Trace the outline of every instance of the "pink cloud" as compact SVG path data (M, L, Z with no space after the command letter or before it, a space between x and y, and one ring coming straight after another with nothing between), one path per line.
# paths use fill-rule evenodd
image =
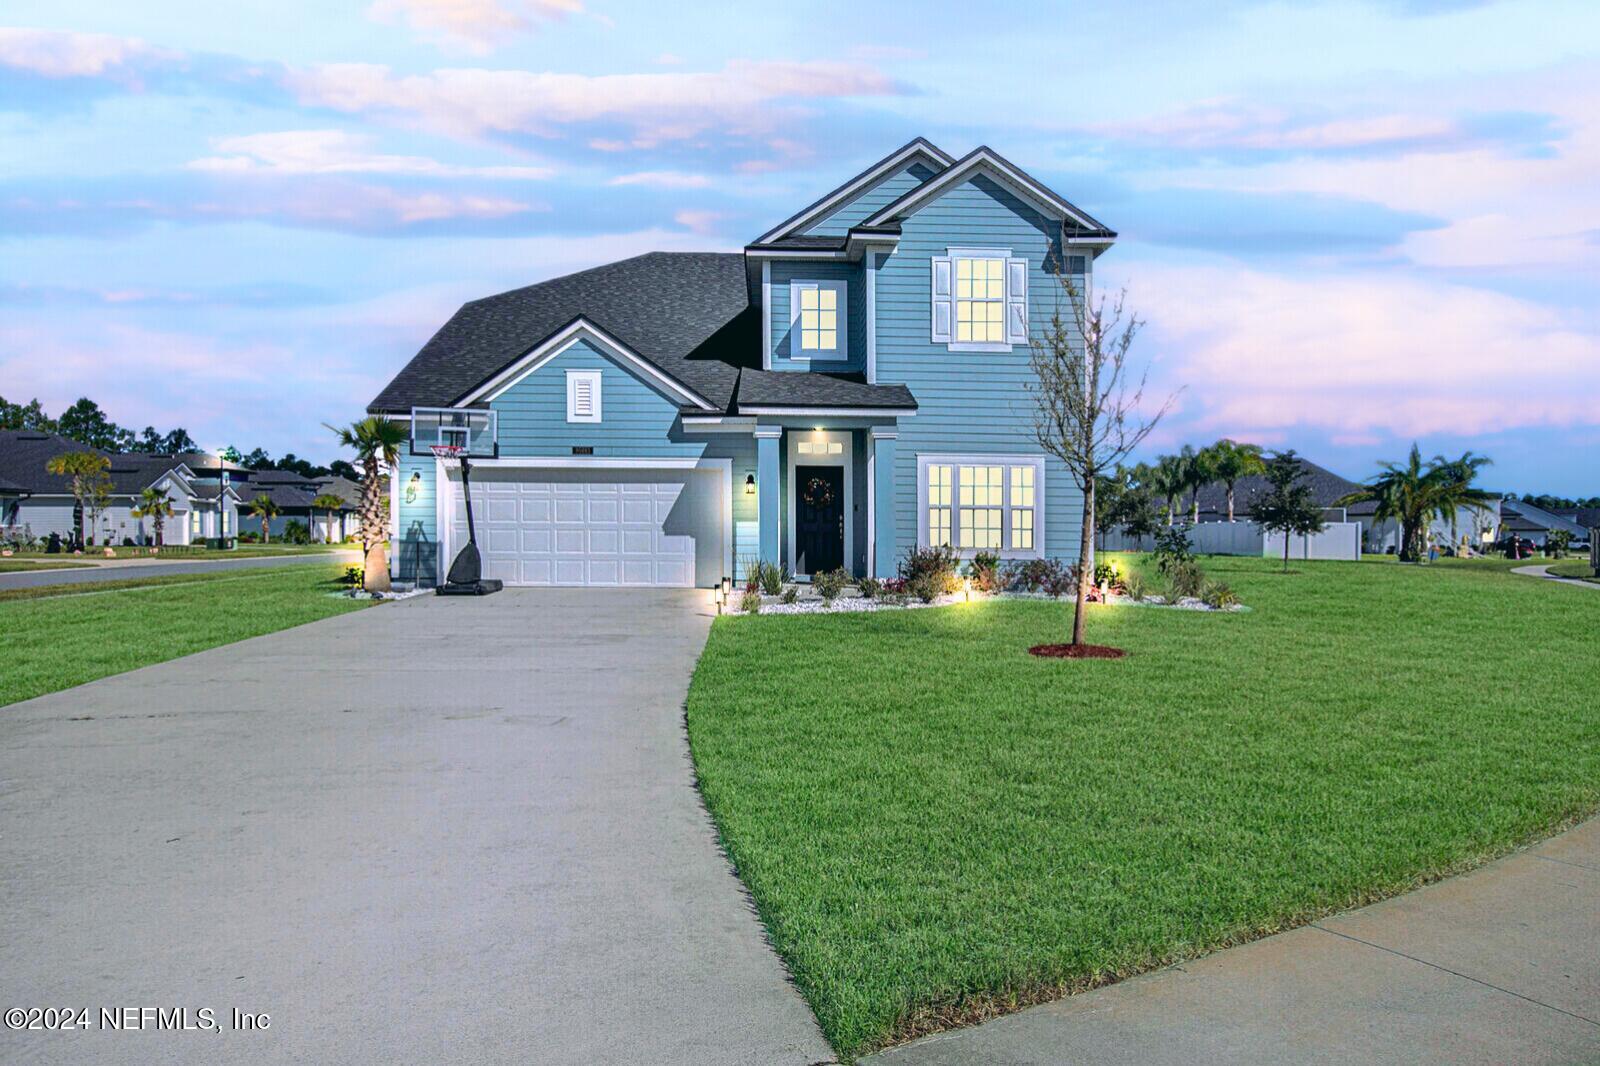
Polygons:
M179 53L153 47L137 39L102 34L0 27L0 65L51 78L120 77L131 80L137 63L180 58Z
M475 177L515 179L543 179L553 174L551 168L519 165L466 166L447 164L425 157L380 154L369 150L373 138L333 129L287 131L222 138L213 143L219 154L190 161L187 169L224 173L266 173L290 175L373 173L452 177Z
M1219 101L1172 113L1090 127L1100 136L1192 150L1221 149L1246 149L1305 152L1377 147L1459 139L1464 133L1456 121L1435 116L1403 113L1386 113L1335 118L1308 115L1285 108L1250 105L1235 101Z
M1130 300L1154 319L1141 344L1145 352L1158 354L1159 387L1187 386L1183 409L1174 420L1200 432L1269 440L1296 427L1312 427L1349 441L1446 433L1470 435L1531 427L1600 425L1600 338L1556 310L1483 289L1386 274L1321 273L1288 277L1222 267L1192 269L1140 266Z
M458 137L516 133L555 137L565 126L598 121L626 122L636 130L635 143L686 139L712 127L742 134L767 129L784 118L769 106L783 100L892 95L903 90L885 74L861 64L830 61L737 61L714 72L663 72L598 76L475 68L442 69L419 75L398 75L385 65L334 64L291 71L287 82L302 103L352 114L372 113Z
M419 37L452 49L484 54L507 38L527 33L537 24L558 21L584 10L582 0L376 0L367 9L368 16L382 22L406 22Z

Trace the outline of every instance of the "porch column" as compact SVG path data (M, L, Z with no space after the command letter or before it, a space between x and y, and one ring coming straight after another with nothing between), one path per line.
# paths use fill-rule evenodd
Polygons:
M778 563L780 554L781 497L780 492L780 449L783 428L776 426L765 426L754 429L758 454L757 479L758 483L759 553L761 561Z
M894 427L871 427L869 437L873 475L871 488L873 511L873 576L883 579L897 576L898 551L899 547L896 534L894 484L897 431Z

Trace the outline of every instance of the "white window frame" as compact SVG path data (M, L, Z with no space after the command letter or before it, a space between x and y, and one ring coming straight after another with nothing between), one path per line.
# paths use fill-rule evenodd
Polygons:
M1010 248L952 246L946 249L946 255L933 257L930 266L932 343L941 344L952 352L1009 352L1028 343L1030 325L1028 295L1029 268L1027 259L1015 256ZM957 292L959 260L1000 260L1002 264L1001 341L963 341L958 339L960 298Z
M948 466L952 467L951 490L951 526L954 539L960 542L963 538L960 522L960 467L965 466L998 466L1004 468L1002 498L999 507L1002 512L1001 547L997 549L980 549L958 543L952 546L961 557L970 557L980 550L996 552L1002 559L1020 559L1043 558L1045 553L1046 456L1036 454L959 454L918 453L917 461L917 544L924 549L931 546L929 538L929 493L928 470L930 466ZM1024 466L1033 468L1033 548L1019 549L1011 547L1014 508L1012 501L1013 478L1010 467Z
M602 422L602 370L567 370L566 375L566 422L571 423L584 423L593 424ZM578 384L584 381L589 382L593 410L587 415L579 413L577 409L577 394Z
M848 361L849 314L848 309L848 282L844 280L821 280L795 279L790 281L790 322L788 358L797 361L838 362ZM801 326L801 294L808 290L820 292L830 290L836 294L836 347L829 349L817 349L807 350L802 347Z

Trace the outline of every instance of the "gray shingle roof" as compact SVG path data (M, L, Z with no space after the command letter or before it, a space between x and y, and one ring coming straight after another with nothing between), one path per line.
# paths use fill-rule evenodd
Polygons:
M1520 532L1536 532L1557 529L1565 530L1575 537L1586 539L1588 535L1587 529L1576 521L1553 513L1521 500L1503 499L1501 503L1502 524L1505 529Z
M759 314L752 316L744 260L741 254L653 252L464 304L371 403L370 411L392 413L408 412L412 406L450 406L580 316L606 331L667 374L721 409L729 403L738 374L734 336L749 336L747 359L759 353Z
M1350 493L1358 491L1363 487L1303 458L1299 460L1305 475L1302 483L1310 486L1316 505L1324 508L1334 506L1334 501ZM1263 475L1251 475L1239 480L1235 486L1235 512L1237 517L1249 514L1254 503L1270 491L1271 485ZM1201 489L1199 495L1201 518L1205 520L1226 519L1226 486L1220 482L1214 482ZM1351 513L1355 513L1357 508L1351 507Z
M106 453L60 434L25 431L0 431L0 476L33 494L64 494L70 492L71 477L48 474L46 464L55 456L72 452L87 452L104 455L110 460L109 474L114 495L135 495L159 479L166 472L178 464L169 456L155 458L142 454L118 454Z
M740 371L737 394L737 406L741 411L750 407L775 406L897 408L915 410L917 403L908 388L899 384L868 385L859 375L839 375L811 372L768 371L746 368Z
M357 506L359 499L359 486L343 478L329 476L310 478L293 471L267 469L256 471L247 471L248 477L234 481L233 486L241 498L242 505L246 505L258 495L266 495L282 510L309 510L316 498L326 492L344 498L347 507Z
M767 242L749 245L750 249L800 250L804 251L829 250L843 250L848 244L848 236L804 235L790 235Z

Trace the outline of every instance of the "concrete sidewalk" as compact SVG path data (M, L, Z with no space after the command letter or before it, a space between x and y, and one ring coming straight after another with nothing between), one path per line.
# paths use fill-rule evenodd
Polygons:
M1523 576L1539 578L1556 583L1600 590L1600 585L1587 580L1561 577L1550 572L1548 565L1531 565L1512 568L1511 573Z
M332 551L325 553L313 553L276 556L258 556L239 559L205 559L181 561L143 558L122 560L88 560L70 557L64 561L75 563L92 562L94 568L48 569L17 571L0 574L0 590L51 585L74 584L247 569L288 565L325 564L351 565L360 561L360 551Z
M1366 1063L1521 1064L1600 1062L1600 819L1478 870L1384 902L1201 959L966 1029L924 1039L864 1060L884 1066L1008 1066L1078 1063L1192 1066L1196 1063L1263 1064Z

